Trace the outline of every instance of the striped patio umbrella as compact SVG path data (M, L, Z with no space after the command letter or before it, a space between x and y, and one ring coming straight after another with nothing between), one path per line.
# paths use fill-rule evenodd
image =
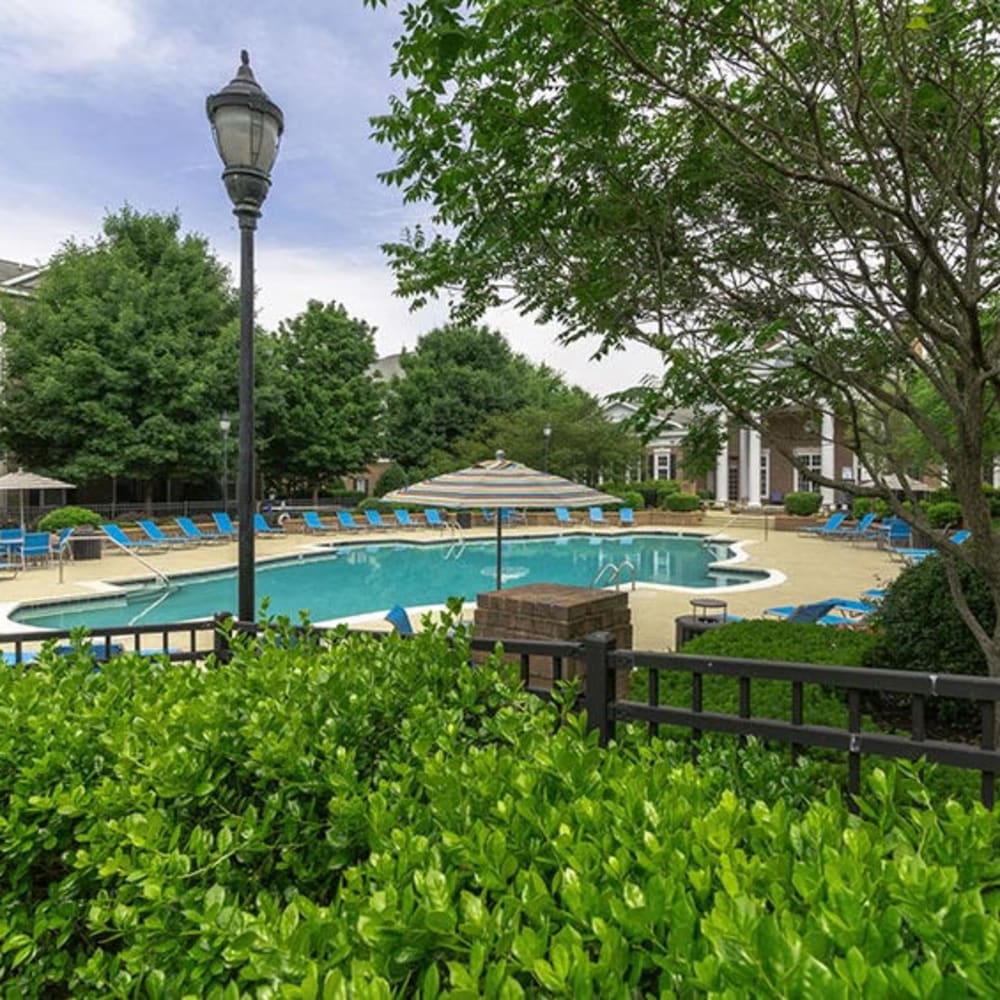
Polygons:
M587 486L507 460L502 452L498 452L496 458L464 469L434 477L386 494L382 499L391 502L453 509L479 507L496 510L496 589L502 589L502 518L500 511L505 508L549 509L556 507L581 507L619 502L620 498L609 495Z
M25 530L24 507L24 491L33 489L42 491L58 489L60 490L75 489L75 485L56 479L19 469L0 476L0 492L18 492L20 496L20 523L22 534Z

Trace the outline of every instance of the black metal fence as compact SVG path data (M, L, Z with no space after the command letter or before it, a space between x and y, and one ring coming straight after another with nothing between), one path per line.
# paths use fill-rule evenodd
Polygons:
M995 721L1000 694L1000 679L844 667L615 649L613 635L598 631L579 643L477 636L470 639L473 651L491 652L499 642L506 654L518 657L524 687L542 698L552 697L549 689L530 687L530 656L549 658L554 682L563 679L566 659L584 662L584 693L580 701L603 746L613 739L618 722L644 722L654 735L662 724L690 729L695 749L703 733L714 732L789 744L795 756L808 746L844 752L848 763L847 788L849 805L855 809L854 797L860 792L862 757L920 759L981 773L981 801L990 809L994 804L996 775L1000 768ZM212 655L224 663L230 657L230 615L223 613L211 619L168 624L91 629L87 640L97 661L125 652L164 656L175 662L200 662ZM927 705L938 698L964 701L978 705L981 719L979 744L927 739ZM865 695L887 693L910 699L910 736L862 730L862 700ZM848 718L846 728L810 723L804 717L805 685L816 685L844 693ZM31 662L43 638L63 652L71 648L71 631L34 632L0 635L0 648L7 663ZM780 719L753 715L753 681L777 681L790 684L790 719ZM703 684L706 676L734 677L738 686L737 714L704 710ZM688 705L661 705L660 677L666 671L690 676L690 697ZM641 667L649 672L645 702L615 697L617 674ZM334 630L314 629L316 635L332 634Z

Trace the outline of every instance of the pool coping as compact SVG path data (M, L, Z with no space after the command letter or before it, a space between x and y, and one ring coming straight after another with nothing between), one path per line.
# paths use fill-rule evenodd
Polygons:
M539 540L567 537L610 537L631 536L701 539L730 547L731 557L709 563L707 570L747 574L747 582L707 588L638 581L596 588L604 590L635 589L676 593L740 593L778 586L787 579L782 571L765 568L740 570L734 567L751 559L745 547L753 541L726 537L717 533L683 531L676 528L628 530L615 527L609 530L556 531L538 534L509 534L507 540ZM133 593L147 587L158 579L155 574L146 576L88 581L86 585L93 593L73 596L58 595L0 602L0 635L36 632L40 635L59 630L11 620L11 615L25 609L45 608L51 605L83 605ZM491 536L478 535L463 542L437 537L416 538L397 535L382 538L346 539L314 538L306 534L300 551L256 557L255 566L278 565L328 557L341 549L381 547L386 545L403 546L434 546L468 544L473 541L492 543ZM234 575L239 571L236 563L227 562L216 566L173 572L168 579L175 580ZM315 622L319 626L355 625L381 618L388 609L374 609L370 611ZM414 606L408 609L414 614L439 613L445 604ZM475 602L465 602L462 609L475 608ZM205 621L209 615L181 621Z

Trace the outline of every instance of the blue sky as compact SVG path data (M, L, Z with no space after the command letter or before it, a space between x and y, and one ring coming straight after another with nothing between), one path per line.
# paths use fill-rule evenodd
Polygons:
M42 263L66 238L93 239L105 213L128 203L140 211L180 211L184 228L206 235L218 255L236 269L238 233L219 175L221 170L204 111L205 96L225 86L237 68L240 48L248 48L257 79L285 113L285 134L256 241L259 318L268 327L301 310L309 298L343 301L351 313L376 326L379 353L394 353L446 318L444 308L435 305L414 314L393 292L393 277L378 246L426 216L426 208L403 205L399 190L382 186L375 174L392 164L391 151L369 140L369 116L385 111L388 95L401 85L389 75L400 4L375 12L352 0L5 0L0 46L0 136L0 259ZM556 345L557 329L540 327L508 310L491 314L487 322L504 332L516 349L563 372L569 380L601 394L627 387L658 368L655 354L638 346L595 363L588 359L596 344Z

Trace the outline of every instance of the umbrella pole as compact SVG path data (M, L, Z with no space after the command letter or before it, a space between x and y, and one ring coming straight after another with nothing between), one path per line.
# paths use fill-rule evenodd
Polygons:
M501 509L497 508L495 513L496 527L496 590L502 590L502 524Z

